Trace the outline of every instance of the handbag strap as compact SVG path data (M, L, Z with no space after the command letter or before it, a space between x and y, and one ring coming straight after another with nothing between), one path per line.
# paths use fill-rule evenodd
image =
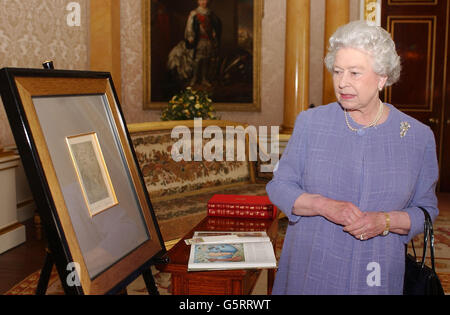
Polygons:
M434 251L434 236L433 225L432 220L427 210L422 207L418 207L423 211L425 219L424 224L424 243L422 260L421 264L421 268L423 268L425 264L426 253L428 244L428 240L430 243L430 254L432 269L435 273Z

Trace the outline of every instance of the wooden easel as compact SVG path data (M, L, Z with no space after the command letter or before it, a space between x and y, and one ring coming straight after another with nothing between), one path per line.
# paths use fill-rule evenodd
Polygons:
M54 232L50 230L56 236L53 238L48 238L48 240L53 240L53 242L49 242L49 246L52 250L47 249L44 265L42 268L38 284L36 290L36 295L45 295L47 290L53 266L56 265L61 282L62 285L66 294L76 294L80 295L84 294L82 286L72 286L68 284L64 276L65 271L68 261L71 261L70 253L66 252L62 244L63 240L59 242L54 241L59 237L56 230ZM139 276L142 275L149 294L154 295L159 295L153 275L151 271L151 266L169 263L167 257L157 255L151 258L146 262L140 260L140 266L130 274L123 279L107 292L104 294L120 294L126 291L126 286ZM49 70L54 70L53 62L49 60L42 64L43 68ZM161 242L162 240L161 235L159 235ZM48 213L52 213L49 209Z
M51 252L47 247L46 252L46 256L43 267L41 271L40 276L36 290L35 295L45 295L47 290L52 270L55 263L52 256ZM160 295L155 282L153 275L151 271L151 266L158 264L167 264L170 259L163 257L165 258L160 258L154 259L150 261L149 266L145 267L140 273L143 277L149 295ZM115 288L110 294L126 295L126 284ZM66 284L64 279L59 278L64 288L68 285Z
M139 275L142 275L148 291L149 295L159 295L155 280L151 271L151 266L158 264L166 264L170 261L166 256L161 258L153 258L146 264L142 267L134 274L136 279ZM37 295L45 295L48 287L48 285L53 267L55 265L55 261L51 252L47 247L46 252L46 256L35 293ZM124 284L120 284L114 288L108 294L126 294L126 287L129 283L127 282L122 283ZM48 60L43 63L42 65L44 69L53 70L54 66L52 61ZM66 293L73 290L69 289L68 285L64 279L62 279L60 274L61 283ZM75 290L78 293L82 293L82 288Z

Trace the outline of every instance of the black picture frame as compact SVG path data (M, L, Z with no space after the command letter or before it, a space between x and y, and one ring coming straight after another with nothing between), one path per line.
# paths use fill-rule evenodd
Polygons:
M147 191L110 73L103 72L8 68L2 68L0 72L0 90L5 109L46 234L50 253L57 270L66 294L111 294L119 291L149 269L156 262L160 262L166 251L153 208ZM67 137L95 133L99 146L94 150L103 151L104 160L99 165L109 171L111 185L117 195L117 203L110 204L107 209L93 216L88 211L67 142Z

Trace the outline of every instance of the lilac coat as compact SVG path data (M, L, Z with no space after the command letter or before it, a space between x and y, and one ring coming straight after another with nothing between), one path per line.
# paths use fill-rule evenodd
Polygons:
M438 174L435 139L430 128L388 104L390 111L388 119L380 125L365 129L361 135L349 129L346 124L343 110L337 102L300 113L296 121L293 134L275 172L273 178L266 187L269 198L290 218L273 290L273 294L402 294L403 285L405 245L417 234L423 232L424 215L417 206L424 206L434 220L438 213L435 190ZM304 192L322 195L333 199L352 202L363 211L383 211L402 210L408 212L411 222L409 235L390 234L386 237L380 236L364 241L357 240L351 235L343 231L343 227L335 224L320 216L303 217L292 214L293 203ZM409 122L410 128L401 137L401 122ZM353 127L360 127L355 122L351 121Z

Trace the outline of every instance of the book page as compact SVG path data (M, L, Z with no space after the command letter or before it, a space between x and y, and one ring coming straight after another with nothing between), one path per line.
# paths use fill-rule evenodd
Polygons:
M265 231L257 232L227 232L195 231L193 238L189 240L185 240L186 244L191 245L191 244L208 243L224 243L237 242L241 243L254 242L266 242L270 240Z
M271 268L276 268L276 259L271 241L262 241L260 242L241 242L237 243L193 244L191 248L188 271L198 270L215 270L238 269Z
M244 244L246 261L251 262L269 264L273 262L275 258L272 244L269 242L263 242L259 243L255 243L247 244L249 243Z

